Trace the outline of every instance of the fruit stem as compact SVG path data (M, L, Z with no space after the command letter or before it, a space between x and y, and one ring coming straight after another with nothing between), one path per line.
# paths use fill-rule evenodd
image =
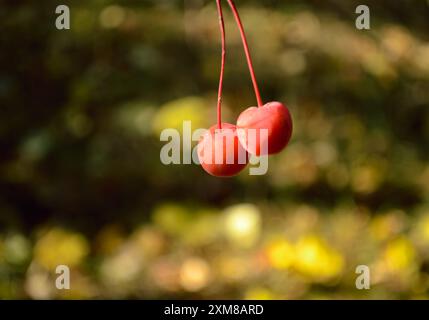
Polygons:
M239 29L244 48L245 53L249 69L253 84L254 90L256 97L259 108L263 106L263 101L262 101L256 78L250 53L248 44L245 33L244 28L237 9L233 0L227 0L232 11Z
M220 75L219 84L218 97L217 106L218 128L222 130L222 100L223 82L225 66L226 52L225 29L221 0L217 0L217 5L219 20L219 24L221 33L222 51L222 55Z

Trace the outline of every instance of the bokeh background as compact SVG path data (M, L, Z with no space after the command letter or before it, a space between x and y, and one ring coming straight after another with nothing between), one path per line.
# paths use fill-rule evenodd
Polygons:
M401 299L429 298L429 6L426 0L370 1L336 0L236 1L246 28L264 101L277 100L287 103L293 115L295 133L287 150L272 158L267 176L249 176L247 171L233 179L213 179L195 165L169 166L161 165L159 133L165 128L180 128L183 120L191 120L195 129L207 127L216 122L215 110L220 58L220 40L215 0L67 1L0 1L0 298L67 299L117 298L272 299ZM255 103L238 32L225 1L228 53L225 86L224 120L234 122L239 112ZM371 31L360 31L355 28L355 8L362 3L371 8ZM71 290L55 290L55 266L66 263L71 269ZM71 30L60 31L55 28L55 7L63 3L71 8ZM355 288L356 266L367 265L371 268L371 289L360 291Z

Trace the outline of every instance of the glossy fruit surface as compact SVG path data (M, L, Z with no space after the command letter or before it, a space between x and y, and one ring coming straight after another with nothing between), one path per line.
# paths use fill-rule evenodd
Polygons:
M285 105L279 102L270 102L260 107L250 107L240 114L237 123L238 134L240 142L249 153L257 156L278 153L284 149L288 143L291 137L293 128L291 114ZM260 129L266 129L266 134Z
M198 157L202 167L208 173L213 176L220 177L230 177L236 175L246 167L248 162L248 155L246 151L242 146L239 141L237 134L236 126L228 123L222 123L222 129L219 129L217 125L212 126L203 136L198 145Z

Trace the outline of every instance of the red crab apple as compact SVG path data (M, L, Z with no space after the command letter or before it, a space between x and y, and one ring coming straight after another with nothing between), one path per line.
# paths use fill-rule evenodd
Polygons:
M212 126L202 137L198 145L198 157L202 167L208 173L213 176L220 177L230 177L236 175L246 167L248 162L248 155L246 151L242 146L239 141L237 134L236 126L228 123L223 123L220 130L218 125Z
M286 106L279 102L270 102L260 107L250 107L241 113L237 121L238 136L241 143L248 153L259 156L269 154L269 155L278 153L284 149L290 140L293 128L291 116ZM261 134L261 129L267 129L267 134ZM249 129L253 129L257 133L251 133Z

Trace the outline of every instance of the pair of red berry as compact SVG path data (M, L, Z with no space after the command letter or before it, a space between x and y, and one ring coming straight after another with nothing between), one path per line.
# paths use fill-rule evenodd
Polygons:
M203 169L211 175L219 177L228 177L236 175L248 165L249 154L260 156L264 156L278 153L284 149L290 140L292 132L292 121L291 116L286 106L279 102L271 102L263 104L259 91L243 26L237 10L233 0L227 0L231 8L239 28L258 104L258 107L250 107L240 114L236 125L221 122L221 102L226 51L225 32L221 0L217 0L217 4L222 41L222 60L219 85L218 102L218 123L210 128L203 136L198 145L198 156ZM257 134L250 138L252 130ZM239 156L245 154L244 160ZM267 134L259 134L264 130Z

